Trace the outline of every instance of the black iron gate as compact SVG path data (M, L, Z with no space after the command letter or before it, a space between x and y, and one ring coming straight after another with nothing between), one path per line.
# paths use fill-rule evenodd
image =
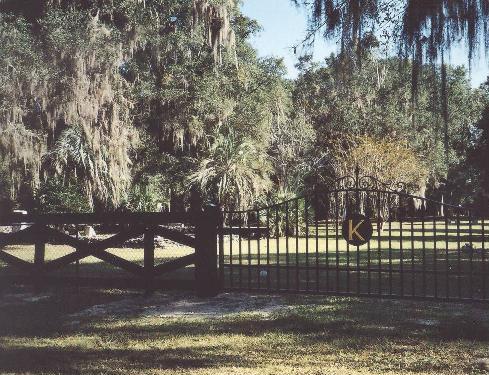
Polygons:
M489 263L486 247L487 236L486 219L473 217L465 208L407 194L402 183L389 185L367 176L361 178L357 170L355 176L340 178L327 190L266 207L250 210L224 212L220 238L220 261L221 277L226 289L241 290L313 293L326 294L452 300L488 301ZM371 228L371 239L363 238ZM351 245L357 240L364 245ZM367 230L361 231L366 222Z

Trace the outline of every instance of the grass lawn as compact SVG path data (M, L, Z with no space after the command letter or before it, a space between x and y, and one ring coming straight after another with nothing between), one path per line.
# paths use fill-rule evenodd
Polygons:
M369 299L303 296L257 296L242 294L226 294L214 299L199 299L191 295L158 293L144 297L140 293L116 290L48 290L36 295L25 289L8 289L0 293L0 373L19 374L177 374L335 374L481 374L476 365L478 358L489 357L489 313L486 305L472 305ZM194 314L178 314L183 310Z

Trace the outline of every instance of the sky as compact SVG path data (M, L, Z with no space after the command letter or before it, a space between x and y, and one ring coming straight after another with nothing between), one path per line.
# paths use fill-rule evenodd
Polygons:
M242 10L245 15L258 21L263 30L257 35L253 37L251 41L261 57L271 56L282 57L288 70L288 77L293 78L297 77L297 71L294 65L298 62L291 47L304 39L307 27L307 15L305 11L294 6L291 0L243 0ZM473 87L477 87L486 80L489 75L489 61L483 54L472 62L471 82ZM326 41L318 36L315 44L313 53L315 61L322 61L332 53L337 52L338 48L334 41ZM453 65L465 65L468 69L467 52L462 45L452 49L449 63Z

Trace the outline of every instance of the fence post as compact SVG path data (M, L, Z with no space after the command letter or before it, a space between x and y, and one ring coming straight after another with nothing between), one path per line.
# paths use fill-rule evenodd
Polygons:
M196 257L195 264L195 279L197 295L201 297L211 297L216 296L219 292L219 276L217 264L217 240L219 220L219 209L215 206L206 206L203 211L201 210L195 213L195 234L196 242L195 253Z
M225 217L223 212L222 214L220 210L218 210L218 235L219 241L218 245L219 263L219 288L221 291L224 287L224 280L225 276L224 271L224 239L223 230Z
M41 225L35 224L35 231L34 229L35 237L34 260L34 267L35 289L36 291L40 291L43 283L43 275L44 270L43 268L45 261L45 241L43 228Z
M146 292L149 293L153 291L154 285L154 258L155 242L154 240L155 232L153 227L147 227L144 236L144 272L145 284Z

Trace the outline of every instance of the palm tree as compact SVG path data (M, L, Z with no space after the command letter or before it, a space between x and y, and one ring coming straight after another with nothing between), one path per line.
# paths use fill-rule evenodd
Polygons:
M200 162L195 172L190 175L190 183L198 187L205 193L226 209L237 208L246 208L253 203L255 199L267 191L271 185L269 175L271 168L265 152L259 149L256 144L248 140L243 140L231 133L227 136L219 135L210 148L209 155Z
M92 205L95 196L106 202L110 202L114 194L112 182L108 172L108 168L106 163L100 163L100 158L96 158L84 134L82 129L77 126L73 126L64 130L57 140L53 148L43 156L44 161L51 165L55 174L62 176L65 181L69 181L73 177L82 183L85 191Z

